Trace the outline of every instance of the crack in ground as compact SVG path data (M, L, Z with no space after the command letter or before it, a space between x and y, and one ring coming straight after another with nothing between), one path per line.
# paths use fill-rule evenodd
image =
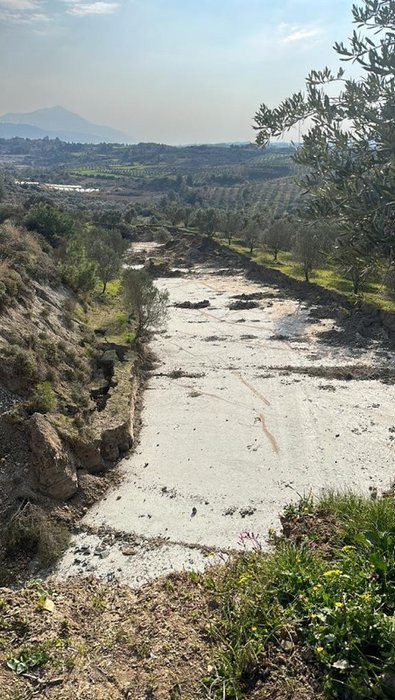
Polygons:
M143 536L116 530L110 527L102 526L96 527L85 524L81 524L78 528L75 529L73 534L77 536L81 534L94 535L101 539L102 542L109 545L113 545L119 542L119 545L126 544L134 545L136 547L142 547L146 546L147 550L152 550L157 549L163 546L179 546L188 549L200 551L202 554L209 555L213 553L219 554L223 553L224 549L219 547L202 545L195 543L188 543L181 541L174 541L169 538L163 537L145 537ZM226 548L227 553L235 552L238 550L231 548Z

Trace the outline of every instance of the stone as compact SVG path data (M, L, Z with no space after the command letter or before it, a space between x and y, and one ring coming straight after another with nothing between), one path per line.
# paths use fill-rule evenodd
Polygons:
M116 351L112 349L113 350L106 350L103 354L99 361L99 365L103 370L104 376L108 377L112 377L114 373L114 368L118 361L118 357Z
M33 458L33 466L40 490L45 495L58 500L65 500L74 495L78 488L77 467L76 459L71 449L62 439L55 428L46 416L36 412L29 420L30 438L30 446Z
M79 437L71 436L69 439L73 451L81 466L86 469L89 474L96 474L101 472L104 470L105 466L100 450L100 440L96 439L90 439L86 441Z

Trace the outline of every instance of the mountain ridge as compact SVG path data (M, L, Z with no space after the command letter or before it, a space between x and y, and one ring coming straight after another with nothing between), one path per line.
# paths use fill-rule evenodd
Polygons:
M39 109L32 112L20 113L6 113L0 116L0 137L7 138L20 137L37 139L47 137L53 139L58 138L64 141L93 143L108 142L128 142L129 140L124 133L110 127L93 123L73 112L58 105L54 107Z

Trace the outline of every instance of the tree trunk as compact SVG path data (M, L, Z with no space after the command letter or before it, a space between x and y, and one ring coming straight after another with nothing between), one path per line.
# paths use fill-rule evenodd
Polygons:
M278 251L276 248L274 251L274 258L273 258L276 263L277 261Z
M103 295L106 291L107 284L107 280L105 282L104 280L103 286L102 293Z
M308 284L309 282L309 269L307 268L304 269L305 276L305 280Z
M353 280L353 288L354 294L358 294L360 290L360 278L358 277Z

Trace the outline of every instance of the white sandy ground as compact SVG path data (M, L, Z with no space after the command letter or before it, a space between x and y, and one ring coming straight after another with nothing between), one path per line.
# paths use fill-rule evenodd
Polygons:
M247 531L258 534L263 544L269 528L278 528L281 509L300 494L317 493L326 488L353 488L367 493L369 487L387 488L394 476L395 434L395 386L373 381L338 381L269 369L273 366L331 366L395 362L393 357L376 347L370 350L356 347L337 347L324 344L316 333L333 327L333 322L310 318L307 306L289 298L262 299L257 309L229 311L232 294L275 290L246 280L243 274L222 276L204 267L185 277L160 280L157 284L170 292L170 302L210 300L210 308L198 310L171 308L166 330L154 339L152 347L159 361L150 378L145 394L140 441L134 453L121 462L123 482L87 513L81 525L93 533L97 527L131 535L134 542L132 554L114 535L101 544L107 552L101 559L99 536L81 532L60 563L57 575L93 574L106 578L117 578L136 587L156 576L183 569L202 570L208 561L206 547L218 552L240 548L240 534ZM170 378L169 373L179 368L190 377Z

